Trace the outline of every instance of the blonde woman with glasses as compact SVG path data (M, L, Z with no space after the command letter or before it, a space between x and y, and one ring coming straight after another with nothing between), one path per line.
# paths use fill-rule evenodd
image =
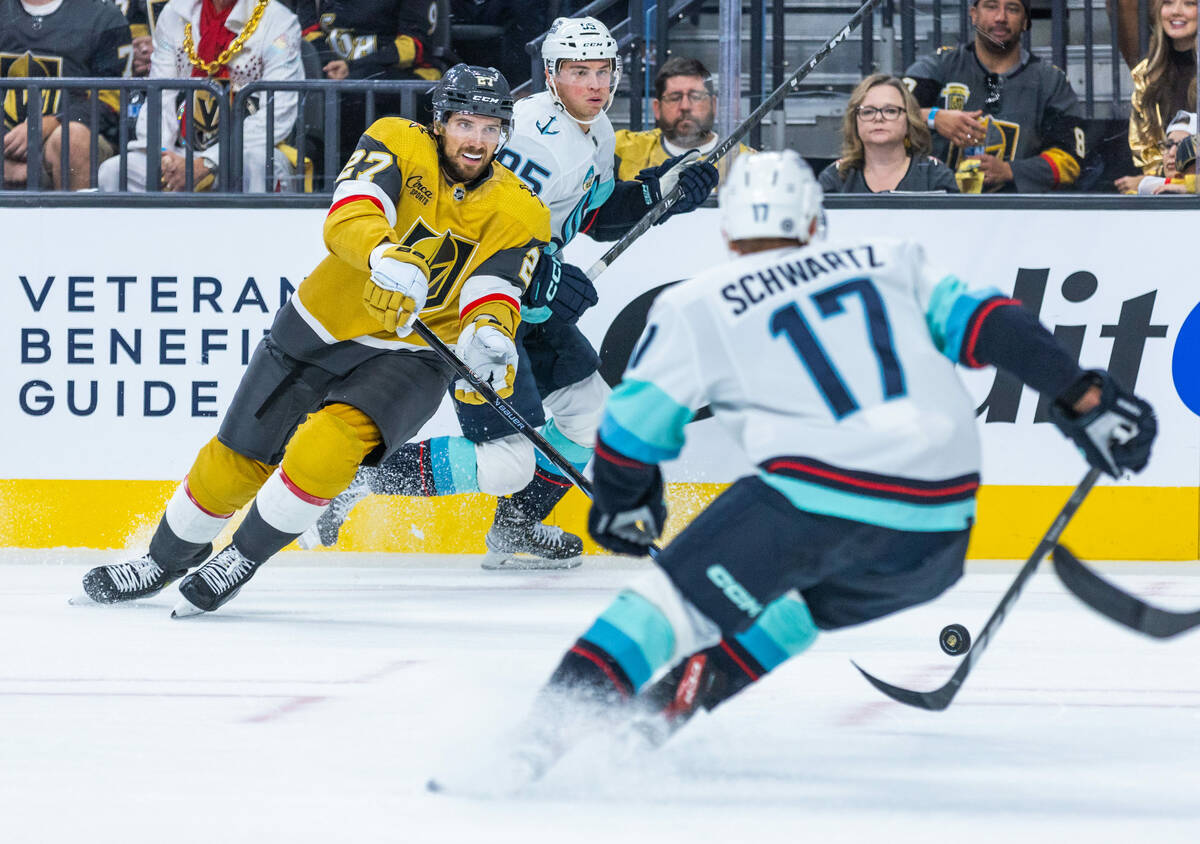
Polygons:
M826 193L938 192L959 192L953 174L942 162L930 156L931 136L916 101L900 79L882 73L865 78L852 92L844 118L842 157L820 173L819 182Z

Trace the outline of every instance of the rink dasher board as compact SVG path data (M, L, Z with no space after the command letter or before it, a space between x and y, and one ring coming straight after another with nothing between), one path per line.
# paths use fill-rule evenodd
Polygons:
M325 253L321 238L323 209L0 208L0 231L5 232L4 307L0 313L8 359L0 377L4 427L0 496L13 503L0 518L0 544L33 547L73 546L118 547L137 540L203 443L213 435L250 353L275 311ZM1196 559L1200 526L1200 425L1171 369L1200 369L1200 290L1178 275L1174 250L1130 248L1130 244L1190 243L1194 214L1115 210L833 209L828 214L831 237L905 236L922 242L932 262L972 284L1040 298L1041 321L1080 347L1083 363L1122 371L1157 408L1161 433L1150 468L1134 480L1098 488L1080 514L1080 554L1092 543L1105 559ZM992 371L962 371L977 404L990 403L981 423L984 486L973 557L1021 557L1026 528L1007 528L1052 512L1082 471L1082 461L1048 422L1035 422L1037 394L1001 389ZM702 209L652 229L598 280L601 302L579 322L597 348L628 348L641 330L651 291L727 261L716 210ZM403 531L352 531L344 547L446 553L479 551L462 525L491 515L485 498L379 503L374 506L411 524ZM682 458L666 466L676 496L691 513L748 467L712 420L692 424ZM606 248L583 236L566 248L567 259L586 267ZM447 402L420 436L458 432ZM577 524L586 503L572 496L556 513L561 524ZM608 360L605 373L619 373L622 361ZM436 529L443 519L454 519L455 530Z

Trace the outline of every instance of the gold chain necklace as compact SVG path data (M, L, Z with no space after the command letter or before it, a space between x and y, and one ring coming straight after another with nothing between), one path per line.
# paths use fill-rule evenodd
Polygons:
M270 0L259 0L242 30L229 45L214 61L206 62L197 55L193 39L191 22L186 23L184 30L183 47L191 64L195 67L203 70L211 77L215 77L237 53L241 51L245 43L255 32Z

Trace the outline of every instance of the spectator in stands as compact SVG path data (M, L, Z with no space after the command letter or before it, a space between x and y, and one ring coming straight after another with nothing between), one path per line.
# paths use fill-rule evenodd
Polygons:
M130 26L132 37L133 52L130 76L145 77L149 74L153 45L152 33L155 14L166 4L166 0L117 0L118 7L122 8Z
M1140 0L1107 0L1106 9L1111 28L1116 28L1118 35L1117 40L1119 52L1128 68L1132 69L1141 60L1140 38L1138 18L1138 9ZM1148 22L1153 16L1153 3L1149 3L1147 10Z
M1129 126L1129 143L1134 163L1146 175L1158 174L1161 169L1162 154L1160 149L1166 136L1164 129L1166 116L1194 109L1196 102L1196 64L1194 51L1197 31L1197 0L1156 0L1148 54L1132 71L1134 88L1132 93Z
M1071 185L1078 177L1087 151L1080 104L1063 71L1023 49L1020 35L1029 25L1029 0L974 0L969 12L976 33L973 43L960 48L941 48L936 55L922 57L906 70L906 80L930 126L936 133L933 153L956 169L963 147L979 145L986 147L981 159L985 191L1042 192Z
M1185 194L1196 194L1196 181L1195 177L1197 158L1197 136L1189 135L1176 143L1171 167L1177 175L1166 178L1163 184L1157 187L1153 192L1157 195L1178 193Z
M297 11L305 38L317 48L325 78L336 80L436 80L441 78L443 65L434 54L433 36L437 28L438 0L299 0ZM366 128L366 95L346 94L341 97L339 112L341 121L338 161L344 161ZM417 120L418 114L402 114L402 99L397 95L376 95L375 116L398 115Z
M1126 194L1152 195L1169 179L1179 175L1176 165L1176 155L1179 144L1186 138L1196 134L1197 120L1195 113L1188 111L1179 111L1167 126L1165 138L1156 151L1159 156L1157 172L1151 175L1139 175L1122 177L1114 181L1119 191Z
M156 17L150 79L210 78L229 90L230 98L245 85L258 80L299 80L303 78L300 50L300 29L295 15L282 4L268 0L172 0ZM128 190L145 191L149 154L160 154L160 189L171 192L187 190L186 159L193 157L193 190L202 191L212 188L221 162L218 104L208 92L181 91L176 94L164 92L161 119L162 150L157 153L146 150L149 108L140 109L136 139L128 145ZM249 111L242 119L242 186L248 192L266 191L266 92L251 99ZM274 179L269 192L288 189L294 163L294 150L279 148L291 132L296 116L297 93L280 91L275 94L273 132ZM100 190L119 191L120 160L114 157L100 167ZM188 150L184 122L184 103L192 98L193 146Z
M0 74L7 77L119 77L127 74L131 45L130 28L118 9L98 0L0 0ZM99 125L91 128L88 92L43 89L41 106L30 109L25 90L16 87L4 94L3 188L24 188L32 178L38 186L47 181L56 189L80 189L90 187L90 151L94 130L100 160L112 155L117 125L117 91L99 91ZM28 173L29 118L40 119L42 173ZM68 121L68 174L62 173L63 121Z
M626 181L635 179L641 170L662 164L666 159L696 149L703 155L713 150L721 139L713 130L715 115L715 93L710 73L699 60L677 56L666 60L655 79L655 96L651 102L657 128L647 131L620 130L616 132L616 179ZM739 144L739 152L751 151L749 147Z
M842 157L820 173L819 181L825 193L877 193L895 191L930 191L959 192L953 173L941 162L930 156L931 136L918 104L901 79L884 74L875 74L863 80L852 92L844 115L842 131Z

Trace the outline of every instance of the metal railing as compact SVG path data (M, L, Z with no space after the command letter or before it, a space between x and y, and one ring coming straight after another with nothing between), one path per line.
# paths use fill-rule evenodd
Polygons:
M296 148L297 168L302 168L315 141L319 141L324 189L332 190L332 181L351 150L341 150L341 138L343 94L362 95L364 120L360 132L370 126L380 114L377 105L378 97L400 96L398 115L417 120L419 98L435 84L426 80L300 80L292 81L260 80L248 84L236 93L233 104L233 114L242 114L251 98L263 93L258 106L266 109L266 186L275 182L274 157L271 151L276 92L297 92L299 96L296 121L292 131L290 145ZM232 130L234 156L231 162L232 185L238 190L243 185L244 158L243 129L241 121L235 121ZM320 136L314 136L310 129L321 129Z
M863 77L883 68L901 73L921 54L943 45L964 44L975 39L968 12L973 0L886 0L872 18L864 22L858 42L857 68ZM611 29L623 58L627 88L620 94L629 98L628 122L631 129L644 129L654 77L671 50L670 29L688 16L715 12L717 0L595 0L573 14L600 15L616 6L627 16ZM1107 62L1110 79L1107 95L1108 113L1122 116L1128 109L1128 89L1115 19L1109 23L1109 43L1097 43L1097 15L1109 17L1100 0L1087 0L1071 9L1067 0L1049 0L1049 10L1042 5L1034 6L1035 27L1048 27L1049 59L1065 71L1072 62L1070 46L1082 46L1082 89L1077 91L1088 118L1097 116L1098 77ZM794 36L807 13L850 14L856 6L851 2L803 2L780 0L743 0L743 21L749 28L748 96L751 110L783 81L788 63L802 60L808 56L788 56L786 30L789 24ZM516 94L545 89L540 54L543 35L525 45L531 61L531 80L518 87ZM1148 0L1139 0L1137 20L1125 23L1135 27L1143 55L1149 38L1146 12ZM839 86L816 77L800 91L838 90ZM751 146L761 146L761 127L756 127L750 138ZM1022 38L1027 49L1032 49L1031 33L1027 31ZM880 46L895 54L880 54Z
M184 156L184 190L177 195L190 196L196 184L194 159L204 150L196 150L195 92L205 92L216 109L216 153L218 161L212 192L237 192L254 186L244 184L243 120L231 117L265 109L265 187L275 185L278 175L275 164L277 93L294 92L299 96L295 121L284 142L296 148L297 181L304 186L306 165L320 171L324 180L312 183L313 190L329 189L345 157L340 143L345 97L362 97L363 130L381 113L377 101L379 97L399 97L401 115L417 119L419 99L433 84L425 80L262 80L249 84L235 93L232 102L225 87L206 79L30 78L0 78L0 98L15 90L17 99L53 114L64 114L85 96L88 104L88 126L69 120L61 123L62 146L59 163L64 183L70 170L70 136L73 131L89 132L88 187L99 188L101 105L99 91L117 91L118 105L115 158L119 158L117 188L121 192L128 190L128 158L148 150L167 151L163 138L164 108L180 117ZM27 180L21 191L43 192L44 142L41 119L28 121ZM161 155L146 155L145 191L161 192ZM144 144L130 150L137 124L145 128ZM191 92L177 108L174 98L180 92ZM0 184L5 183L4 160L0 157ZM0 121L0 146L7 133ZM137 121L139 111L145 111L145 122ZM320 152L316 160L310 157L311 152Z
M642 129L656 71L668 58L670 28L703 6L703 0L600 0L595 0L573 13L572 17L597 16L624 2L627 16L610 30L623 61L623 78L628 86L630 128ZM545 38L544 34L526 44L526 51L530 57L531 79L513 90L517 96L546 89L540 48ZM648 60L649 47L653 44L653 61Z
M126 149L133 133L133 120L141 108L149 109L148 114L161 115L163 91L203 91L213 96L218 108L218 125L222 152L227 147L229 103L216 83L202 79L168 80L98 78L65 78L61 79L0 77L0 99L13 90L18 100L23 96L27 113L30 103L36 103L37 113L44 117L68 113L77 91L86 94L88 102L88 127L81 127L75 122L76 131L86 128L89 133L89 186L97 188L101 115L100 91L118 91L117 140L122 157L119 178L122 191L127 184ZM25 191L36 192L42 191L43 153L42 120L28 120L28 132ZM65 180L70 172L70 136L74 121L66 120L60 123L61 143L60 172ZM161 149L161 116L156 120L147 120L146 149ZM193 96L185 99L183 113L189 147L194 141ZM160 157L147 156L147 180L157 186L160 178ZM194 184L192 156L187 156L185 177L189 188ZM6 182L4 160L0 157L0 186ZM5 126L0 121L0 147L6 134ZM224 186L218 173L217 190ZM51 108L46 115L47 100Z

